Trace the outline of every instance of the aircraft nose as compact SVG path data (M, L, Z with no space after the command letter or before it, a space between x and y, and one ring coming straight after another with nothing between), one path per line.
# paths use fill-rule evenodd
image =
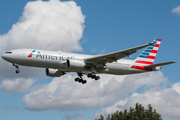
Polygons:
M9 57L5 54L4 54L1 56L4 60L8 60Z
M1 57L5 60L7 61L11 60L11 56L7 54L3 54Z
M5 58L5 56L4 54L1 56L4 60Z

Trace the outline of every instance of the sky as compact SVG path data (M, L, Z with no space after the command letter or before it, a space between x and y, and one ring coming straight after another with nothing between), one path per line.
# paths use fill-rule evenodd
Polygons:
M26 48L53 50L58 50L83 54L89 54L93 55L109 53L145 44L151 42L156 38L161 38L162 40L155 62L158 63L172 61L180 61L179 53L180 35L180 4L179 0L170 1L166 0L154 0L148 1L140 0L136 1L132 0L124 1L116 0L112 1L106 0L93 0L89 1L79 0L70 1L64 0L42 0L37 1L31 0L1 0L0 5L0 55L11 49ZM76 73L70 73L58 78L54 78L46 76L45 69L41 68L26 67L20 66L20 74L15 74L15 68L9 63L0 58L0 119L3 120L68 120L92 120L98 118L101 114L105 116L118 110L128 109L135 106L137 102L146 107L150 104L160 113L164 120L176 120L180 119L180 84L178 76L179 72L178 68L180 67L179 63L163 66L161 71L132 75L100 75L101 78L98 82L84 77L89 82L84 85L74 82L74 78L78 77ZM142 49L127 59L134 59L144 50Z

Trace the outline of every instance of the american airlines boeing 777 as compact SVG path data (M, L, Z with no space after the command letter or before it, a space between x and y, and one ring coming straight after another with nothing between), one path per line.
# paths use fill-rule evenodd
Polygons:
M109 74L120 75L133 74L147 72L160 70L162 66L174 63L177 63L174 61L156 64L153 64L161 42L161 39L156 39L151 43L150 43L135 47L108 54L102 55L95 55L97 56L71 53L64 52L60 51L52 51L33 49L21 49L11 50L2 55L2 58L7 61L13 63L13 66L17 67L16 68L16 73L20 72L18 65L47 68L46 69L46 74L47 76L56 77L60 77L68 72L75 72L77 73L79 77L75 78L75 81L84 84L88 82L82 78L83 74L87 75L88 78L91 78L99 81L100 77L95 75L97 74ZM140 49L144 48L147 47L135 60L123 59L122 58L126 57L136 52Z

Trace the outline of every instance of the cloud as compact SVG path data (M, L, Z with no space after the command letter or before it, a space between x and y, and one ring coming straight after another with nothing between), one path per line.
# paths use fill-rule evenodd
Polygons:
M171 12L176 14L179 15L180 15L180 6L173 8Z
M74 115L65 114L64 117L64 119L62 120L70 120L79 118L85 116L84 112L83 111L79 111L79 112L74 114Z
M149 90L142 93L138 93L134 92L130 97L125 99L126 100L121 100L117 102L113 105L102 109L102 111L97 112L95 115L95 117L99 117L100 114L107 116L107 114L113 113L114 112L118 110L120 110L128 109L128 111L130 107L134 107L137 102L141 104L146 108L147 108L148 104L150 104L152 105L154 109L156 109L158 113L160 113L165 120L169 120L172 118L180 118L180 113L179 115L180 107L180 90L179 92L180 84L179 82L174 84L173 85L171 88L159 87L154 87Z
M97 51L97 49L93 48L91 51L92 53L96 53Z
M98 50L94 48L90 51L93 53L95 53L100 52L97 54L101 54L105 53L106 49L101 49L103 50L99 51Z
M84 24L85 20L85 16L82 14L81 7L77 5L74 1L70 1L62 2L58 0L43 1L39 0L40 1L36 1L28 2L24 8L22 15L19 19L19 21L13 25L12 26L12 27L6 34L0 35L0 53L1 55L6 52L6 51L11 49L28 48L38 49L55 50L60 50L69 52L70 51L82 51L82 48L79 41L83 36L83 31L85 27ZM9 75L9 71L13 72L12 71L12 66L10 66L7 62L2 59L0 59L0 76L1 78L5 76L9 78L13 76L17 78L17 76ZM38 71L40 70L34 69L30 69L29 72L28 69L27 69L22 72L28 71L25 73L34 73L34 76L38 75ZM27 75L21 75L23 76L30 77L32 76L25 74Z
M45 2L41 1L37 1L29 2L27 4L24 8L22 15L17 23L16 23L11 27L13 28L8 31L8 33L0 37L0 41L3 43L4 41L4 46L9 48L7 49L22 48L31 48L40 49L57 50L61 50L70 51L75 50L79 51L82 50L81 45L80 47L79 41L81 38L83 33L84 27L83 23L84 23L85 16L83 15L80 7L76 5L77 4L73 1L65 2L61 2L58 0L53 0Z
M32 79L17 78L16 79L10 80L9 79L3 80L1 84L0 85L0 90L12 92L19 92L17 93L21 92L25 92L28 91L32 84L35 83L36 80Z
M19 107L10 105L4 104L2 104L2 107L6 109L15 110L19 109Z
M105 53L106 49L104 49L100 51L100 55L101 54Z
M136 90L140 87L145 85L147 89L148 88L155 85L159 85L167 80L168 79L164 78L161 72L153 72L151 73L147 73L139 75L122 76L102 75L101 76L101 80L98 81L90 80L87 84L83 85L79 83L74 82L74 80L75 76L71 75L67 75L60 78L54 78L49 84L45 84L34 90L24 96L23 101L25 105L26 108L30 110L48 110L52 109L69 110L80 110L78 109L84 110L105 107L109 106L126 96L131 92L135 91ZM83 78L87 79L86 77Z

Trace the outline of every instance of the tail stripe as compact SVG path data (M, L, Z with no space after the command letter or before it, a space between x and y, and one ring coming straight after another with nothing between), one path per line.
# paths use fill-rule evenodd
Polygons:
M151 53L148 55L155 56L156 56L157 53Z
M144 52L144 53L141 54L145 55L149 55L151 53L149 53Z
M154 47L153 50L158 50L160 48L158 47Z
M153 62L143 61L137 60L136 63L146 64L151 65L153 64Z
M142 58L155 59L155 56L150 55L146 56L141 55L138 57Z
M152 65L154 61L158 50L161 42L161 39L155 39L153 42L154 44L148 46L147 49L140 54L139 57L138 56L135 60L136 65L144 66L148 65Z
M159 47L160 44L155 44L154 48L155 47Z
M155 56L148 55L150 56L146 57L150 59L155 59Z
M157 53L157 50L152 50L151 53Z
M152 51L153 47L149 47L146 49L151 49Z
M143 58L147 58L148 56L141 55L138 57Z
M148 46L151 47L153 48L154 47L159 47L160 44L155 44Z
M154 59L144 58L138 58L138 60L143 61L155 62L154 61ZM136 59L136 61L137 61L137 60Z
M147 68L143 66L139 66L133 65L131 68L142 70L152 71L152 68Z
M160 44L161 42L162 41L157 41L157 44Z
M145 50L145 52L152 52L152 50Z

